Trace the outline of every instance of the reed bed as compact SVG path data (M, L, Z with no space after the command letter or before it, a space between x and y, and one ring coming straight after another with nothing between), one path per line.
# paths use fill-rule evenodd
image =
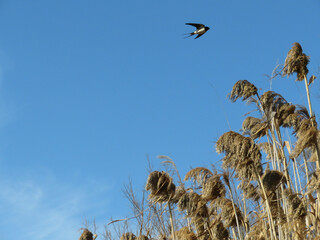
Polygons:
M135 207L134 218L123 220L128 224L134 226L128 233L127 228L118 231L117 237L111 237L107 233L104 239L114 239L127 240L131 239L214 240L277 240L320 239L320 213L318 196L320 191L320 169L319 132L315 115L312 110L309 88L315 79L313 74L307 82L309 56L303 53L300 43L294 43L287 55L281 72L283 77L295 74L298 81L305 81L306 93L308 101L308 106L304 107L287 102L280 94L273 91L266 91L260 96L258 92L258 87L246 80L237 81L229 94L229 99L234 102L240 99L254 105L258 111L259 116L249 116L243 121L241 132L230 131L221 135L214 146L217 153L223 155L221 168L221 172L203 167L198 167L190 170L184 178L181 177L173 160L165 156L160 157L168 167L166 171L151 171L147 180L144 194L149 195L138 202L132 189L127 190L129 198ZM79 239L88 240L93 238L86 229ZM113 225L124 221L113 221Z

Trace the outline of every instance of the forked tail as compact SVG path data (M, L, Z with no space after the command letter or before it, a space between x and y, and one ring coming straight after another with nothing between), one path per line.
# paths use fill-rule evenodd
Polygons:
M183 35L190 35L185 37L186 38L193 36L195 33L193 32L191 33L187 33Z

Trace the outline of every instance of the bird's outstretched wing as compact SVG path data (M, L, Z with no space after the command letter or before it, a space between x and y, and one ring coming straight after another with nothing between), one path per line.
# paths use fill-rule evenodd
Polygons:
M200 34L197 34L199 35L195 38L193 39L196 39L202 36L204 33Z
M185 23L186 25L190 25L196 27L197 29L205 27L204 24L192 23Z

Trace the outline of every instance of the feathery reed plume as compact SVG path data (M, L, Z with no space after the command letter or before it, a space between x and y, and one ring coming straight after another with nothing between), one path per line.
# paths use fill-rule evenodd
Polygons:
M276 148L271 144L268 142L262 142L264 143L259 143L258 145L261 150L266 154L266 159L268 159L269 160L274 158L274 153L276 153L276 156L281 156L281 152L279 148L276 147Z
M206 230L206 220L205 222L204 218L198 217L193 217L191 220L191 221L194 225L197 233L197 239L202 240L204 240L209 239L209 235L207 231Z
M79 239L80 240L93 240L93 236L92 231L91 233L88 229L84 229Z
M176 234L177 240L197 240L197 236L192 232L190 231L188 227L182 227L180 230L176 231Z
M304 77L308 74L308 70L307 66L309 62L310 57L303 53L302 47L299 43L295 42L294 44L293 42L293 46L289 51L285 60L282 77L283 76L289 76L294 73L297 73L297 80L300 81L304 80Z
M294 114L296 107L295 105L287 103L285 103L279 107L277 110L276 116L278 121L279 126L283 126L286 122L287 118L293 114Z
M167 236L163 234L162 233L159 237L159 240L168 240Z
M195 182L196 182L201 185L208 178L212 176L213 174L209 169L202 167L196 167L198 168L191 169L186 175L184 179L184 181L187 181L191 179Z
M229 227L233 227L237 226L236 215L239 222L239 226L243 224L243 216L241 211L238 206L229 199L225 198L219 198L211 202L211 207L217 207L221 209L221 211L220 216L224 223L224 226ZM234 208L235 207L235 210L234 212ZM233 207L233 205L234 203L234 207Z
M263 201L268 201L269 203L271 215L273 219L273 220L278 219L279 223L281 223L281 224L286 222L286 216L279 200L277 196L276 192L268 192L267 199L265 199L265 197L262 193L261 197ZM263 213L265 214L261 217L268 217L267 211Z
M183 186L178 186L176 189L175 193L171 201L173 203L178 203L180 199L186 192L186 191Z
M209 212L206 203L206 201L202 199L200 195L194 192L186 192L180 199L178 203L178 207L180 211L186 211L186 215L187 217L191 217L191 221L194 225L196 229L198 236L202 236L198 238L200 239L207 239L206 236L207 236L206 229L206 220L209 216Z
M292 158L295 158L299 156L304 149L308 148L312 148L316 147L317 142L318 132L316 124L313 118L309 119L303 119L297 127L297 130L295 131L297 139L296 145L291 155ZM314 123L311 122L314 121Z
M151 192L150 193L149 198L156 202L162 203L171 200L175 193L175 185L174 185L172 177L170 177L168 173L161 171L163 172L153 171L155 172L151 172L148 178L146 186L146 190Z
M296 220L300 220L304 221L305 218L307 214L307 209L303 200L303 199L300 198L298 194L294 192L290 189L286 189L284 193L288 200L289 206L289 214L291 219Z
M268 124L264 122L262 122L262 120L258 118L256 118L249 116L243 122L242 126L242 130L244 134L247 134L253 138L253 139L260 138L266 135L266 134L268 130Z
M288 230L293 233L292 234L294 239L301 240L307 239L306 235L308 231L306 227L306 222L305 220L308 213L307 210L306 201L300 198L297 193L295 193L290 189L286 189L284 193L287 198L289 211L288 215L291 220L287 225Z
M266 229L266 225L264 220L261 218L260 218L250 227L250 231L247 237L249 237L246 239L259 240L265 240L270 239L270 235L268 229Z
M248 199L253 199L251 200L258 201L260 197L260 196L257 190L259 190L253 184L246 180L243 180L238 186L238 188L242 190L243 192L244 197Z
M260 97L260 101L264 112L268 119L269 121L271 116L278 120L278 126L282 126L288 117L295 112L295 106L291 104L287 103L287 101L279 94L272 91L267 91Z
M211 240L228 240L229 238L229 233L227 229L224 226L221 220L221 218L217 217L210 223L210 227L213 239Z
M136 240L149 240L149 238L148 237L144 235L141 235L137 237Z
M178 207L180 211L187 211L187 215L189 216L196 211L198 202L200 201L201 197L195 192L186 192L185 194L181 196L178 203Z
M297 112L296 110L295 112L289 115L283 122L282 126L286 128L292 127L295 128L300 122L300 116Z
M316 171L312 173L312 175L311 180L310 178L308 185L309 183L309 187L307 193L308 194L310 194L314 192L315 191L319 193L320 191L320 169L317 169Z
M250 137L245 137L238 133L231 131L230 132L224 133L218 140L216 144L216 152L220 153L224 152L226 156L222 159L224 164L222 166L225 170L229 167L235 169L237 173L237 177L244 179L249 179L251 178L256 179L255 170L260 175L262 174L261 157L261 153L258 147Z
M220 197L225 197L226 190L225 187L220 179L220 175L216 174L210 177L204 182L202 190L202 195L204 199L208 201L213 200Z
M178 206L179 210L182 211L186 210L187 214L187 216L192 217L197 217L195 216L202 217L208 217L209 213L208 214L208 209L206 205L206 201L202 199L200 195L195 192L187 192L179 199Z
M302 121L302 120L306 119L310 119L309 113L306 107L302 106L297 106L294 112L295 113L290 114L283 122L283 127L291 127L293 128L295 132L297 132Z
M136 240L136 236L132 233L128 232L126 233L125 233L121 236L120 240Z
M238 99L242 97L243 101L247 99L252 96L257 94L257 89L253 84L246 80L238 80L234 85L231 92L228 96L231 101L234 102Z
M279 171L273 170L266 170L262 177L262 181L264 186L267 191L275 191L281 182L285 183L285 177L283 173Z

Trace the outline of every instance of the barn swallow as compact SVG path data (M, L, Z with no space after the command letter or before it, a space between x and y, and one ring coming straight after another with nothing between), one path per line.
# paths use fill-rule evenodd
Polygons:
M198 35L195 39L199 38L201 36L209 30L210 28L204 25L205 24L191 23L186 23L186 25L190 25L196 27L196 31L195 31L189 34L191 35L187 36L189 37L193 35L198 34Z

